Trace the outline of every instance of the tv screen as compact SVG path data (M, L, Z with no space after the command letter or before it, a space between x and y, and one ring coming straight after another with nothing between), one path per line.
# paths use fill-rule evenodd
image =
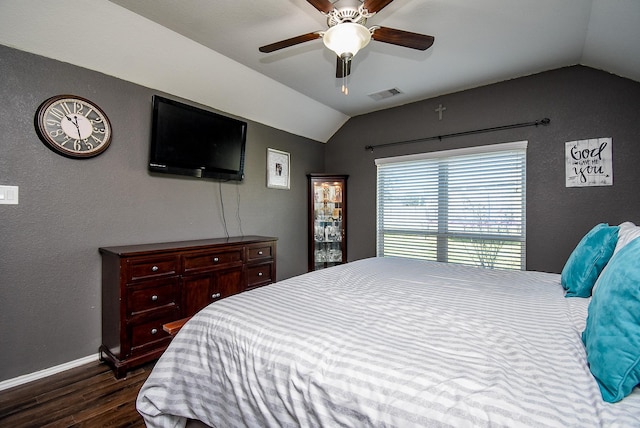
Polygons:
M159 96L153 95L153 114L149 169L153 172L211 178L223 180L242 180L244 176L244 163L247 123L209 111Z

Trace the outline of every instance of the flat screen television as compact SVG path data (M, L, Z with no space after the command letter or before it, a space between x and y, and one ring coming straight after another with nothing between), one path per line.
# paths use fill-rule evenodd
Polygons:
M244 165L247 123L242 121L156 95L154 94L151 145L150 150L149 171L163 173L222 180L242 180L244 176Z

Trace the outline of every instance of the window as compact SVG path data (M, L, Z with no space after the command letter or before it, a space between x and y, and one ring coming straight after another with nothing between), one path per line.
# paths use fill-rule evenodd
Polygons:
M377 256L395 256L505 269L525 269L526 141L381 159L377 159Z

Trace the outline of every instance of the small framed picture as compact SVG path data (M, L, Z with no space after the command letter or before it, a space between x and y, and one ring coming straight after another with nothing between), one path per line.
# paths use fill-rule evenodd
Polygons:
M286 189L290 189L290 154L276 149L268 148L267 151L267 188Z

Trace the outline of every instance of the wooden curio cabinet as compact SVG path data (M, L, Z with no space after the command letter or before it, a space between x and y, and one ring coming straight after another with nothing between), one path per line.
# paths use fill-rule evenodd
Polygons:
M346 263L347 259L347 236L346 232L347 220L347 181L348 175L322 174L308 174L309 226L309 239L308 270L312 271Z

